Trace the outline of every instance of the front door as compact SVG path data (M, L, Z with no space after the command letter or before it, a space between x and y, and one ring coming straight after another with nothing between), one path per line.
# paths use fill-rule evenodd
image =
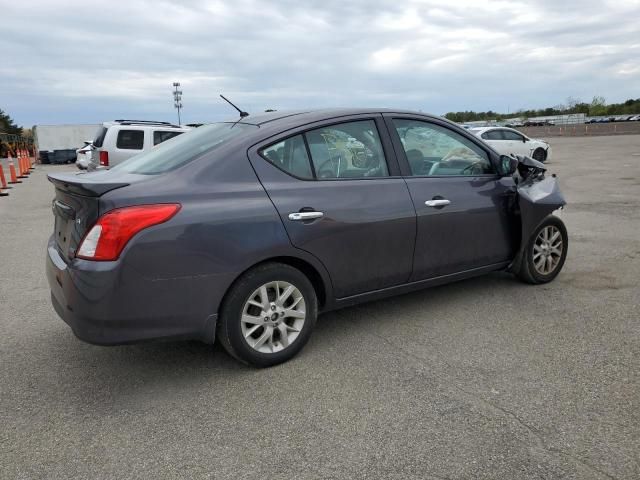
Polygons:
M330 275L336 297L341 298L406 283L411 274L416 227L415 211L405 182L400 175L387 138L380 138L379 127L384 127L381 115L376 118L354 119L337 124L326 124L277 139L267 145L249 150L249 156L257 174L278 211L293 245L312 254L322 262Z
M498 177L491 162L489 153L476 142L453 130L446 125L413 118L404 118L387 115L386 120L394 138L397 151L405 152L407 161L405 177L417 215L417 236L412 280L421 280L506 262L512 257L514 246L514 233L510 227L508 204L513 198L513 190L510 181Z
M527 156L531 154L530 150L530 146L525 137L521 134L514 131L508 130L502 130L502 134L505 141L509 143L510 149L514 154Z

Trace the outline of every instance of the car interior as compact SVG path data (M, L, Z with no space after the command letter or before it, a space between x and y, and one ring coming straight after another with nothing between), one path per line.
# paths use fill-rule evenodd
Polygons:
M462 137L439 126L408 120L394 120L398 134L402 142L409 165L414 176L472 175L493 173L493 169L487 154L473 143Z
M264 149L261 154L277 167L297 177L307 179L313 178L312 165L317 179L380 177L388 175L387 165L375 125L374 121L358 121L325 127L294 136ZM311 154L311 162L305 145L305 137Z

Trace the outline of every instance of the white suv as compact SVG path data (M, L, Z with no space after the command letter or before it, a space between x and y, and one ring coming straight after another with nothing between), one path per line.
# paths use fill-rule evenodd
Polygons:
M98 131L93 142L92 163L104 167L114 166L143 151L149 150L160 143L190 130L190 127L182 127L166 122L131 120L116 120L112 122L104 122Z

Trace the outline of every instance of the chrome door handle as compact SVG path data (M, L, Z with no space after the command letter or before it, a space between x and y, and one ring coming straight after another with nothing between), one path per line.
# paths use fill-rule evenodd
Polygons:
M309 212L300 212L290 213L288 216L289 220L294 221L302 221L309 220L318 219L323 217L323 212L311 211Z
M445 199L437 199L433 200L429 200L425 201L425 205L431 207L437 207L449 205L451 203L449 200Z

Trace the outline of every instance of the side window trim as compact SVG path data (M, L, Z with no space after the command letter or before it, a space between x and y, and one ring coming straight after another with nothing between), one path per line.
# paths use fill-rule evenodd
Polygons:
M309 145L306 134L306 132L299 133L302 137L305 147L307 154L308 162L309 160L312 176L312 180L316 181L317 179L317 175L313 162Z
M258 147L257 152L258 156L271 165L290 177L303 181L315 181L315 171L311 159L307 143L303 132L297 132L284 137L281 137L276 140L260 146ZM309 163L309 167L312 174L312 178L306 178L298 176L276 164L266 157L264 151L273 146L293 138L297 136L301 136L305 145L305 149L307 154L307 160Z
M383 120L387 128L400 169L400 173L402 177L425 178L451 178L488 177L499 177L494 156L479 139L465 131L464 132L467 136L450 128L445 121L440 122L436 119L416 115L397 113L384 113ZM494 173L487 173L471 175L459 175L455 176L451 175L413 176L408 159L401 141L393 122L394 119L401 120L409 120L418 121L434 125L457 133L472 143L486 154L489 161L494 169Z
M391 135L388 131L388 127L381 114L367 114L363 115L329 119L298 127L287 132L275 135L265 142L261 142L248 149L254 151L259 157L285 174L300 181L339 181L362 180L378 180L403 177L401 170L397 170L400 165L392 163L398 159ZM372 121L380 142L387 170L387 176L330 178L318 179L307 138L307 133L316 130L353 122ZM302 136L304 143L313 178L305 178L297 176L274 163L264 155L264 151L274 145L292 138L298 135Z

